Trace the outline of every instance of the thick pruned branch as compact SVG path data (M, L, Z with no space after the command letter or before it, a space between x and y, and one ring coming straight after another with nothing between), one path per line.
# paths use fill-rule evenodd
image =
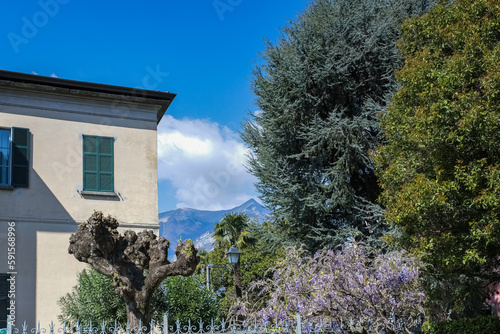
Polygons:
M175 251L178 260L172 263L168 260L168 249L171 243L163 237L158 238L150 229L137 233L128 229L122 236L117 230L119 225L118 221L110 216L106 217L100 212L95 212L86 222L81 224L76 232L70 239L69 253L74 255L81 262L89 263L100 273L113 278L116 290L123 296L132 296L138 293L152 293L160 284L162 280L169 276L181 275L186 276L191 275L199 262L197 251L191 240L178 244ZM147 275L145 269L149 269Z

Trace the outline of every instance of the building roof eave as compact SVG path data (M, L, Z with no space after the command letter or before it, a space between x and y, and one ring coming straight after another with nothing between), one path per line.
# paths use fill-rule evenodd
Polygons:
M127 97L144 99L157 103L161 106L157 112L157 124L158 124L175 97L176 93L149 90L104 84L79 81L52 77L43 76L3 70L0 70L0 80L22 83L29 84L48 86L65 89L107 94L123 96Z

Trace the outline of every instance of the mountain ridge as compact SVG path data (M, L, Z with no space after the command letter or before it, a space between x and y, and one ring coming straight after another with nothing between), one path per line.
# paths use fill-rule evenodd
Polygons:
M212 236L215 224L219 222L226 214L234 212L237 213L244 213L248 215L250 219L257 221L261 223L267 217L270 212L254 199L252 198L242 204L231 209L214 211L204 210L199 210L191 208L180 208L164 212L159 214L160 235L166 238L174 245L177 240L191 239L199 250L205 250L209 251L213 249L213 240Z

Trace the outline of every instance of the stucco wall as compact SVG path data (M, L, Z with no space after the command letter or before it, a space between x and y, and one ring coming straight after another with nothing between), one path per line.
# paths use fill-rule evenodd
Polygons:
M0 85L0 128L22 127L30 130L31 143L29 181L29 188L0 189L0 273L8 272L5 248L6 244L7 222L16 222L16 301L17 327L26 319L31 327L38 321L46 328L51 320L57 321L59 310L56 302L76 284L78 273L86 266L67 253L70 235L76 231L79 223L87 220L95 209L115 217L122 223L122 227L138 230L153 228L158 232L157 155L157 136L156 132L158 105L138 99L127 100L107 94L89 93L29 85L15 85L7 88ZM118 197L109 197L82 195L83 183L83 135L114 137L114 187Z
M0 92L0 127L20 127L29 128L31 135L31 155L30 184L28 188L17 188L13 190L0 190L0 207L1 217L13 220L40 220L85 221L95 209L114 216L121 222L132 223L158 224L157 197L157 168L156 111L151 106L127 105L120 106L120 101L102 99L60 96L53 94L46 94L5 90ZM83 170L82 138L83 134L114 137L114 185L119 197L81 196L79 191L83 189Z
M71 291L77 282L77 275L87 265L79 262L67 252L70 234L77 230L77 224L62 224L34 223L17 221L15 225L15 237L16 241L15 254L15 305L16 327L20 328L25 320L29 326L35 326L38 320L42 326L46 328L52 319L56 323L60 312L57 302L62 296ZM12 271L7 268L6 256L1 256L0 261L0 272L4 273ZM5 240L7 222L0 221L0 239ZM7 254L5 245L2 241L1 255Z

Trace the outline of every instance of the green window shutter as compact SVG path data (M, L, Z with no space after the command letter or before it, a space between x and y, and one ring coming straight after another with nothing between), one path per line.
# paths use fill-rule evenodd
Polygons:
M104 137L83 135L83 151L84 155L83 164L83 178L84 190L89 191L114 192L114 156L113 148L114 138L110 137Z
M83 138L83 189L89 191L99 191L98 184L98 136L90 136L84 135Z
M12 178L11 182L12 186L17 187L28 187L29 181L29 168L30 146L30 134L29 129L12 127Z
M113 146L114 138L108 137L100 137L99 144L99 181L100 191L107 192L114 192L114 167Z

